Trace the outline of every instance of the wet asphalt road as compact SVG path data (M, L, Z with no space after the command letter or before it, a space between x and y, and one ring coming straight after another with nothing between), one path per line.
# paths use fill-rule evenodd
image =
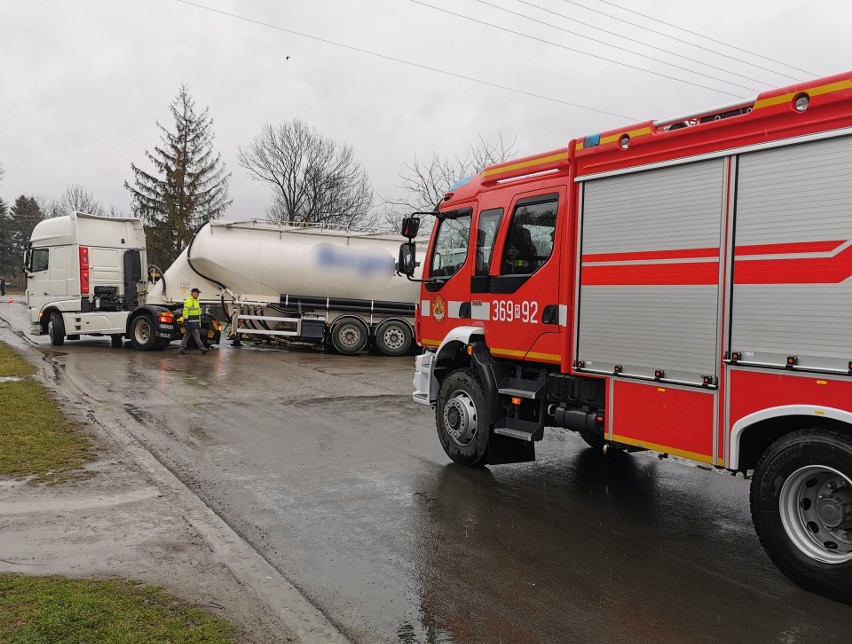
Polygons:
M648 454L597 455L572 433L549 429L539 446L537 463L470 470L450 463L437 443L432 412L409 399L413 359L370 356L347 358L306 349L276 350L222 347L209 354L178 356L175 347L158 354L110 348L108 340L84 340L53 349L41 338L36 340L67 386L81 390L97 416L106 421L129 414L142 423L137 438L326 614L348 636L356 642L681 642L685 641L848 642L852 631L852 608L800 591L773 568L754 535L748 511L748 485L743 479ZM22 327L24 316L1 311L0 315Z

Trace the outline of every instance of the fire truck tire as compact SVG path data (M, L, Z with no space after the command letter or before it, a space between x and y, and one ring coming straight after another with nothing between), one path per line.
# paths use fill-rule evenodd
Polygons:
M411 348L413 340L413 334L408 324L400 320L387 320L378 326L375 336L375 344L381 354L389 356L401 356L406 354Z
M777 567L790 579L805 589L844 603L852 603L852 434L836 430L812 429L793 432L782 437L768 447L757 464L751 486L751 511L756 531L765 550Z
M155 333L153 319L148 315L140 315L131 322L131 331L130 336L131 342L134 348L141 351L148 351L156 349L156 343L157 339Z
M52 346L63 346L65 339L65 331L64 322L62 316L59 312L54 311L50 315L48 323L48 333Z
M447 456L455 462L470 467L483 467L487 460L488 432L485 416L485 401L482 384L476 372L471 369L458 369L447 376L441 384L436 407L436 422L439 439Z
M355 355L362 352L366 347L369 337L369 332L366 325L360 319L354 318L346 318L335 323L331 330L331 340L334 347L341 355Z

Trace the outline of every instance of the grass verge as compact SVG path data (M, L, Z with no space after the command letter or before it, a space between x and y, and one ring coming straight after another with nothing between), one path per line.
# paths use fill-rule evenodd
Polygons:
M93 642L114 643L192 642L227 643L232 641L233 627L223 619L207 614L199 608L187 605L160 589L122 580L75 580L57 576L33 577L0 573L0 640L13 644L44 642L65 643Z
M66 419L55 399L45 387L31 378L34 369L4 343L0 342L0 377L19 377L20 380L0 382L0 476L10 476L18 478L32 477L33 482L54 483L89 475L81 469L86 462L93 460L90 438L81 433L76 424Z

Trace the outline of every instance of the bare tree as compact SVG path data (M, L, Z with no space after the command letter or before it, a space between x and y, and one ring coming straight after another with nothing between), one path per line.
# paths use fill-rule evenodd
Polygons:
M94 197L93 193L82 186L74 184L67 187L61 196L57 199L49 201L44 207L47 217L51 218L68 214L73 211L102 216L106 216L106 211L101 203Z
M394 199L382 197L383 208L375 217L373 226L380 229L397 230L402 217L415 211L432 211L437 207L450 187L462 179L476 174L486 167L512 158L516 153L516 137L508 145L502 135L498 133L497 142L486 141L480 133L477 143L470 143L464 155L442 156L434 153L429 161L423 161L416 156L411 164L406 164L407 173L399 175L402 182L398 187L404 192L403 196ZM428 227L429 222L424 222Z
M298 119L277 125L266 124L248 147L239 149L238 162L253 180L267 183L274 191L273 203L267 210L268 219L279 223L298 224L320 224L349 228L364 221L372 204L373 195L367 172L355 158L352 147L322 136L315 129Z

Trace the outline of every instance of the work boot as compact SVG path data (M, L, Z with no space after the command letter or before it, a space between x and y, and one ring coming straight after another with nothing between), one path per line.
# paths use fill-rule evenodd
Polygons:
M209 348L205 348L202 350L202 354L205 355L209 352Z
M182 355L186 354L186 350L182 349L179 349L178 353L181 355Z

